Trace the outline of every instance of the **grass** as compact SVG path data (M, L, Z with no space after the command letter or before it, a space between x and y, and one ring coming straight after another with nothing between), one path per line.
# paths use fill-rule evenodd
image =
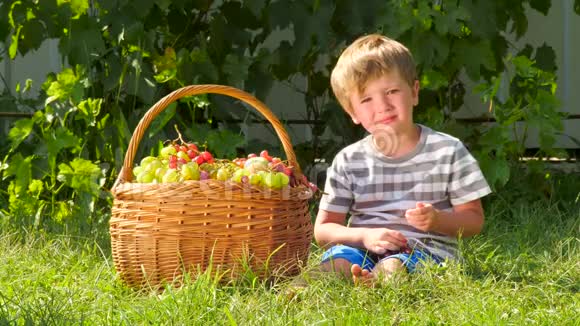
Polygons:
M280 282L272 286L262 282L241 281L235 284L219 285L208 274L188 281L181 289L168 288L162 293L153 291L137 292L127 288L117 279L107 241L65 236L0 232L0 324L99 324L240 325L333 325L368 324L373 325L410 324L511 325L580 325L580 238L580 210L577 204L566 205L548 202L514 203L497 198L486 206L487 222L484 232L480 236L460 242L464 261L440 267L431 266L424 273L409 277L399 277L383 287L372 289L352 285L348 282L328 276L308 280L309 285L292 298L286 295L287 282ZM314 247L307 269L315 267L322 251Z

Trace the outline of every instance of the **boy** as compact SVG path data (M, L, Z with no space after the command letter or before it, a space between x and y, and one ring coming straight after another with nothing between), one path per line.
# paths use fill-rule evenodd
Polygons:
M432 260L438 263L455 258L457 236L468 237L479 233L483 227L484 216L480 198L491 192L477 163L458 139L413 122L412 110L418 104L419 86L412 56L405 46L384 36L375 34L359 38L342 53L331 75L331 86L336 97L355 124L361 124L371 135L345 148L338 153L328 170L326 183L315 225L314 233L316 241L327 250L323 255L321 267L325 271L333 271L353 278L355 282L374 282L377 275L390 275L394 272L404 270L412 273L423 260ZM345 226L348 212L350 215L349 225Z

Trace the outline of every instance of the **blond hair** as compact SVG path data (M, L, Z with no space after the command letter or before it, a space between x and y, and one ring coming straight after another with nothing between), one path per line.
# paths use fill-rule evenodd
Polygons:
M366 87L368 82L381 77L396 70L409 84L412 88L417 77L415 64L410 52L405 46L398 42L385 36L377 34L371 34L359 38L346 48L339 58L338 61L331 74L331 87L337 99L344 109L350 114L352 114L352 108L350 100L353 90L362 93Z

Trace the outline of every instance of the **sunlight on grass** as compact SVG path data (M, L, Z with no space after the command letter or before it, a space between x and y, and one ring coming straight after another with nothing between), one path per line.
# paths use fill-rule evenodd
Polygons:
M209 324L213 325L360 324L421 324L438 323L487 325L524 324L572 325L579 323L580 257L579 243L580 213L577 208L567 209L555 204L539 203L511 206L500 202L487 209L488 220L483 234L461 242L462 263L450 263L442 267L428 266L423 273L411 276L402 275L375 289L353 286L348 282L329 275L310 276L320 258L321 250L313 246L309 264L303 274L307 286L288 296L289 281L281 281L273 284L253 279L250 274L238 281L222 284L208 272L193 279L186 277L181 288L165 287L164 291L147 290L139 292L126 288L116 276L107 243L99 245L94 240L52 235L0 233L0 324Z

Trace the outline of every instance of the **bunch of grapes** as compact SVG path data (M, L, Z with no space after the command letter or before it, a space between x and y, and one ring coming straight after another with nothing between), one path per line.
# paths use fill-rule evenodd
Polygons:
M211 179L223 181L228 181L273 189L281 189L296 184L297 180L292 166L277 157L271 157L267 150L263 150L259 155L251 154L244 158L236 158L232 160L222 159L216 159L209 151L200 151L196 144L183 142L179 145L175 141L162 148L158 156L148 156L143 158L138 165L133 168L133 173L135 177L135 182L142 183L163 183L182 182L190 180L204 180ZM313 191L317 191L316 185L308 183Z

